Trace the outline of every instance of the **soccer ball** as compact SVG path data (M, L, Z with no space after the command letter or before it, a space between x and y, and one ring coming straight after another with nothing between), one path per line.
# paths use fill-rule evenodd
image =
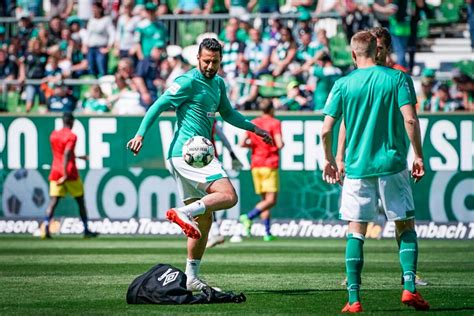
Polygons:
M189 165L195 168L201 168L206 166L213 160L214 156L214 149L213 145L211 141L201 136L194 136L185 142L182 149L184 161Z
M43 217L49 201L48 190L48 184L37 170L18 169L10 172L6 178L3 185L2 204L3 216L8 217Z

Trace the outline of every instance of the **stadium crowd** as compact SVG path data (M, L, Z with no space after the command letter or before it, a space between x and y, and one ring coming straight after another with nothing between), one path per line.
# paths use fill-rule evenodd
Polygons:
M169 31L159 17L165 14L195 14L229 13L230 17L219 34L207 33L197 38L197 42L207 36L219 38L223 46L223 58L220 73L227 83L230 98L238 110L256 110L258 97L272 97L277 110L302 111L321 111L334 82L352 69L352 59L347 45L350 38L356 31L378 25L387 27L391 31L394 54L387 63L410 74L413 68L420 22L437 11L423 0L412 1L412 6L406 6L409 1L385 0L364 1L348 0L288 0L282 6L279 0L207 0L203 5L201 0L150 1L144 0L76 0L47 0L25 1L3 0L0 14L16 17L18 21L12 28L0 22L0 80L17 80L18 85L0 83L0 93L15 96L29 113L38 102L40 112L79 111L90 113L140 114L145 112L152 103L177 77L196 65L197 44L184 47L169 44ZM418 91L419 111L432 112L448 112L462 110L474 111L474 66L472 60L454 69L451 81L437 81L435 69L424 68ZM473 25L473 0L458 4L458 9L467 8L472 40ZM251 19L251 12L273 13L268 20ZM64 79L82 79L83 84L66 86ZM295 18L282 20L279 12L296 12ZM48 23L34 23L33 16L48 16Z

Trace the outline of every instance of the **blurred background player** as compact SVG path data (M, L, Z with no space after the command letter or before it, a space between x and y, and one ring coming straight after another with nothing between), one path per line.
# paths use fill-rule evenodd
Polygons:
M53 156L53 160L51 170L49 177L50 185L50 202L47 210L47 214L44 223L44 233L42 236L43 240L51 238L49 226L60 198L64 197L68 193L75 199L78 205L80 216L84 226L84 238L96 237L97 233L89 231L88 226L88 219L84 199L84 191L82 182L78 173L75 161L76 157L74 152L77 139L77 136L71 131L74 123L74 117L71 113L67 112L63 114L63 128L52 132L50 136L50 142ZM87 160L88 156L81 156L76 158Z
M144 136L161 113L171 108L176 109L177 121L177 127L169 150L167 164L170 172L177 182L179 195L185 206L169 209L166 214L167 218L181 227L188 238L187 244L188 256L186 265L187 287L189 291L200 291L208 285L198 277L202 257L205 251L209 231L212 224L212 212L232 208L237 202L238 198L234 188L220 162L216 159L212 160L210 164L200 169L194 168L184 161L182 153L182 147L187 140L194 136L201 136L212 140L212 129L217 111L225 121L239 128L256 133L268 143L272 142L270 134L249 121L238 112L233 109L227 97L224 82L220 76L216 76L222 61L222 46L216 39L205 38L199 46L197 55L198 67L177 78L161 97L156 100L145 115L135 137L127 143L127 147L136 155L142 149Z
M268 131L274 140L273 144L267 144L253 134L247 132L245 137L241 142L241 147L246 147L251 149L251 171L256 194L261 195L261 200L249 213L241 215L239 219L244 226L248 237L251 233L252 220L260 216L265 227L264 241L269 241L274 240L270 230L271 226L270 221L270 209L276 205L279 186L279 178L278 174L279 162L279 150L284 146L281 133L281 123L278 119L274 118L274 108L271 99L263 99L260 103L260 108L263 114L251 122L263 129Z
M411 174L416 183L424 176L424 166L419 123L413 103L410 89L405 76L400 72L376 64L377 43L376 38L368 31L362 31L355 34L351 40L352 57L358 68L349 75L338 80L332 90L323 112L326 116L323 125L322 136L325 159L323 170L323 178L326 182L334 184L341 180L332 151L332 133L335 121L344 116L347 132L346 178L343 185L340 212L340 219L348 221L348 232L345 258L347 279L348 301L341 312L362 312L360 297L361 274L363 265L363 246L368 223L377 217L377 202L380 197L388 219L395 222L396 230L400 240L399 255L404 281L401 302L418 310L429 310L429 304L416 289L415 282L418 254L418 246L414 223L415 213L406 160L408 153L409 145L406 139L407 134L414 151L414 159Z

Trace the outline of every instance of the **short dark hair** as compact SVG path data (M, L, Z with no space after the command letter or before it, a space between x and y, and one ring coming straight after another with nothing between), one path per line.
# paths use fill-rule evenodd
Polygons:
M70 112L65 112L63 115L63 124L66 126L71 127L73 126L74 118L73 114Z
M198 53L200 56L202 49L204 49L215 52L219 52L220 56L222 56L222 46L216 39L212 38L206 38L200 43Z
M381 39L383 44L386 48L387 50L392 51L392 44L391 35L388 29L384 27L375 27L371 29L370 30L370 31L374 37L375 36L377 39Z
M274 109L274 108L273 104L272 99L268 98L264 98L260 100L259 104L259 108L263 113L268 114Z

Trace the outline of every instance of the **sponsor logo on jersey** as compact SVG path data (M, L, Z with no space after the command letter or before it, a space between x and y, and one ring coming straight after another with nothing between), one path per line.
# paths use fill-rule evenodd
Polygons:
M207 112L207 117L216 117L216 113L214 112Z
M174 82L173 82L168 89L168 93L172 95L174 95L179 91L181 87L178 83Z

